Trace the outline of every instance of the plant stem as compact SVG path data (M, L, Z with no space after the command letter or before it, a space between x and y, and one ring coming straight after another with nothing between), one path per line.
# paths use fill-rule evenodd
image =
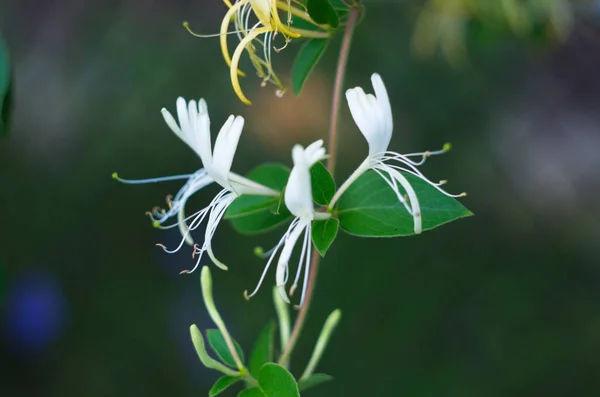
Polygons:
M341 47L336 71L333 92L328 143L329 151L329 157L327 163L327 167L330 173L334 173L337 149L337 138L339 113L345 73L349 53L354 31L359 14L359 8L353 5L350 9Z
M295 322L290 338L286 346L279 359L279 364L283 365L287 363L297 340L301 332L307 315L315 285L317 270L320 258L319 252L313 248L313 253L311 261L311 265L305 300L303 305L300 310Z
M337 149L337 137L340 103L342 94L344 77L349 53L353 35L359 15L360 9L356 6L351 6L339 54L335 77L333 92L329 134L328 140L329 154L327 165L329 172L333 175L335 166L335 156ZM279 364L284 365L287 363L301 332L304 325L313 295L320 258L319 252L313 247L313 251L305 300L297 316L290 338L279 359Z

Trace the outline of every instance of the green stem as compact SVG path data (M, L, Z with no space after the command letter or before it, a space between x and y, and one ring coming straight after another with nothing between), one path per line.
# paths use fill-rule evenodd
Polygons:
M235 362L237 367L243 374L246 370L238 354L231 337L218 311L214 302L212 290L212 279L209 267L208 266L204 266L201 271L201 286L203 298L209 315L221 333L232 356Z
M343 88L343 82L349 53L353 35L359 15L360 8L353 5L350 9L339 54L335 77L333 93L328 144L329 150L329 158L327 164L328 169L332 175L335 167L335 157L337 146L337 137L339 113L341 99ZM299 337L305 322L312 298L315 285L317 272L320 259L320 255L317 250L313 248L313 252L305 300L296 319L290 338L281 355L278 362L281 366L287 363Z

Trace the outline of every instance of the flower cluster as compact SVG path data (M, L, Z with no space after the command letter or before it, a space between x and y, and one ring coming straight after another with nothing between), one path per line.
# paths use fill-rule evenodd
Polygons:
M277 290L284 301L289 302L300 281L300 277L304 274L300 305L304 302L311 259L311 230L313 222L330 218L338 200L359 177L370 169L381 176L413 219L415 233L422 232L422 217L418 196L404 173L412 174L431 185L447 196L458 197L465 194L451 195L440 188L444 181L436 183L426 178L417 168L430 156L444 153L449 147L433 152L412 153L404 155L388 150L393 130L392 112L386 89L380 76L373 73L372 80L375 95L367 94L359 87L347 90L346 97L353 119L367 141L369 148L368 156L342 185L332 198L327 208L314 209L310 168L327 156L321 139L305 147L296 144L292 150L293 166L283 194L283 202L294 218L275 247L267 253L268 259L257 286L252 293L244 293L247 299L257 293L272 263L278 258L275 273ZM211 243L218 225L231 203L242 195L254 195L280 197L281 193L230 171L244 124L244 117L231 115L222 126L213 146L211 142L210 121L206 102L202 100L186 102L181 96L176 103L178 123L166 108L161 111L164 119L169 128L199 156L203 167L191 174L143 180L125 180L114 174L115 178L125 183L147 183L181 179L187 181L176 195L167 199L168 210L156 209L149 213L155 227L163 229L178 227L181 233L181 242L173 249L160 245L166 252L173 253L181 249L185 242L194 246L193 255L195 262L194 267L181 273L192 273L199 265L205 251L214 264L223 269L228 268L214 256ZM215 181L222 189L206 207L190 215L185 215L185 205L190 196ZM289 263L295 247L301 241L300 257L291 287L287 289L290 270ZM191 233L206 221L203 243L195 245ZM167 224L171 218L177 218L173 223Z
M267 83L274 84L277 88L276 94L281 97L285 91L285 87L275 72L272 63L272 50L278 52L285 48L293 39L308 38L329 38L330 34L325 27L313 21L303 8L300 8L290 0L235 0L232 4L231 0L223 0L228 9L222 20L219 34L221 50L225 61L230 69L230 76L233 88L236 94L243 103L250 105L250 100L243 94L238 78L247 75L238 68L242 55L246 51L257 74L262 81L261 85L265 87ZM235 34L239 42L232 54L230 54L227 40L228 34ZM292 26L294 18L301 20L313 29L305 29ZM283 44L278 48L273 45L274 41L278 35L283 38ZM193 34L198 37L211 37L193 33L187 24L183 25ZM285 21L280 17L280 12L285 14ZM233 29L230 29L233 21Z

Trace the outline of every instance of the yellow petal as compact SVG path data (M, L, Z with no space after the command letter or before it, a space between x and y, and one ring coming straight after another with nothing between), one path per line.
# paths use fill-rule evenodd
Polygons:
M231 67L231 59L228 52L227 39L227 34L229 25L232 17L238 10L241 6L245 4L248 0L243 0L236 3L232 6L230 8L223 19L221 26L220 35L220 42L222 53L227 65ZM240 76L245 76L245 73L239 70L235 72Z
M247 36L242 39L237 47L234 52L232 57L230 71L230 75L235 93L237 94L239 98L244 104L251 105L251 103L245 96L242 91L239 81L238 74L235 72L238 70L238 66L242 53L247 45L259 35L270 31L270 29L266 27L261 27L263 28L258 28L250 32Z

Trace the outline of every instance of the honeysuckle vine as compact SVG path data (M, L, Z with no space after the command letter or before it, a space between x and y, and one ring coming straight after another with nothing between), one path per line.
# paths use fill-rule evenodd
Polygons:
M189 330L200 361L207 367L223 373L208 394L213 397L238 381L244 381L245 389L239 397L299 396L302 390L332 378L315 371L341 316L340 309L333 310L325 322L308 364L300 376L294 377L289 371L289 363L304 326L312 300L320 262L334 242L339 229L362 237L386 237L414 235L471 214L455 199L465 194L453 195L440 188L445 181L432 182L419 169L429 157L447 152L451 146L445 144L442 150L400 154L389 149L394 127L391 102L382 79L376 72L371 78L374 94L368 94L360 87L348 89L343 103L344 77L353 35L363 8L358 2L345 3L340 0L300 1L251 0L223 1L228 9L224 14L219 35L223 56L229 68L233 89L243 103L250 104L239 85L241 55L245 51L262 82L276 84L279 96L285 90L272 65L272 51L278 52L294 40L308 39L296 58L293 75L294 92L298 93L337 29L344 30L336 68L327 145L320 139L305 146L305 141L291 146L291 161L283 165L268 163L260 165L243 177L231 171L244 125L244 117L231 114L223 124L212 144L207 103L204 99L187 101L181 97L176 100L177 119L165 108L160 111L169 129L192 149L203 165L192 173L142 180L123 179L114 173L114 178L129 185L179 180L186 181L174 196L167 196L167 209L156 208L147 213L157 229L178 228L182 237L173 249L158 243L168 253L178 252L186 244L193 245L190 269L180 273L191 273L201 266L201 287L208 314L217 328L202 331L194 325ZM267 252L258 247L254 250L265 264L252 291L245 290L242 295L248 300L263 290L262 285L271 279L277 321L268 324L259 336L248 362L242 349L228 330L215 305L210 265L201 265L204 252L215 266L226 271L228 267L213 253L212 242L221 220L228 220L239 233L255 234L286 225L273 248ZM346 102L356 125L367 141L368 155L338 188L334 178L340 109ZM221 190L200 209L186 216L186 206L190 197L212 184L220 185ZM227 39L230 34L235 34L240 42L230 56ZM279 357L274 356L274 334L277 327L280 333ZM196 243L192 234L205 225L200 241ZM293 327L290 320L290 307L297 310ZM282 38L282 45L276 49L273 43L278 36ZM217 358L207 351L205 340L211 346Z

